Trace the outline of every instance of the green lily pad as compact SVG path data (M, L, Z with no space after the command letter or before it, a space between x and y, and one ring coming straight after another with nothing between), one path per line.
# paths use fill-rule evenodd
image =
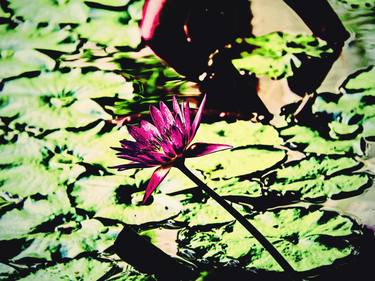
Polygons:
M10 50L14 51L35 49L50 50L62 52L74 52L79 42L76 35L70 31L69 27L60 28L51 24L45 27L39 27L35 24L30 22L26 22L20 24L15 27L11 27L4 24L0 26L0 50ZM25 5L27 8L29 5Z
M29 198L24 201L22 209L14 209L7 212L0 217L0 229L2 230L0 234L0 240L6 240L17 239L27 237L28 233L32 232L34 228L43 223L54 218L55 216L68 213L71 209L69 200L65 191L58 191L58 192L49 194L47 199L37 200Z
M275 79L279 79L293 75L292 64L297 67L300 67L301 63L299 57L320 57L333 51L323 41L310 35L297 35L280 32L275 32L268 34L251 38L238 39L237 43L241 44L245 44L255 49L250 52L244 50L241 54L241 58L237 58L232 60L235 67L240 70L246 70L254 73L258 76L266 76Z
M95 9L90 10L90 22L80 25L76 30L81 37L86 38L93 42L108 46L128 46L132 48L136 48L140 44L141 40L140 29L138 23L135 21L131 21L125 24L124 22L130 20L130 16L127 11L122 12L118 12Z
M261 171L268 169L278 164L284 160L286 154L284 150L278 149L271 147L258 148L247 148L218 152L208 156L193 158L188 158L186 161L186 167L201 171L205 176L212 179L217 178L229 178Z
M121 164L121 159L117 158L116 153L111 147L120 147L119 141L123 139L129 139L129 135L125 126L120 128L116 127L111 131L106 133L100 133L100 131L103 127L104 121L89 130L78 132L73 132L65 130L59 130L48 135L45 139L55 146L67 151L78 159L84 162L94 164L100 164L105 168ZM117 173L115 169L109 170L114 173Z
M39 52L32 50L21 50L15 52L9 51L5 51L1 52L0 59L0 80L11 77L17 76L24 73L34 71L41 71L52 70L55 66L55 61L47 56Z
M227 123L225 120L211 124L201 124L197 134L193 142L201 142L225 144L232 145L233 147L237 147L249 145L262 145L277 146L282 144L282 140L279 136L277 130L273 127L269 125L264 125L260 123L255 123L248 121L237 121L233 123Z
M5 280L6 277L8 277L14 273L15 273L15 269L12 267L2 263L0 263L0 278L1 280Z
M29 20L33 22L64 23L81 23L85 22L88 16L88 7L80 0L34 0L33 5L29 5L29 2L26 0L13 0L9 2L9 7L14 11L15 15L21 17L25 20Z
M95 212L95 217L100 217L118 220L130 224L141 224L149 222L163 221L178 214L182 208L180 202L171 196L163 195L157 195L153 196L154 200L150 205L140 205L143 196L143 192L133 193L139 190L134 185L134 181L128 177L117 176L103 177L91 176L93 177L81 179L75 183L72 194L75 198L75 202L77 203L77 207L91 212ZM127 200L121 198L127 198Z
M375 72L375 67L373 66L372 66L367 68L350 75L347 79L347 80L339 87L345 91L350 92L361 92L367 90L374 90L375 86L375 80L374 82ZM372 94L375 95L375 93Z
M0 6L0 18L9 18L10 17L10 13L5 12Z
M253 216L251 221L254 225L281 253L296 271L307 271L327 265L331 265L335 261L356 254L356 248L350 244L349 236L356 234L359 227L351 220L336 213L327 211L310 211L300 208L290 208L281 210L269 211ZM207 261L223 265L231 261L242 267L262 269L273 271L282 271L279 266L262 246L238 222L232 225L228 225L208 231L197 231L193 233L188 230L181 232L179 238L181 249L187 248L195 252L192 256L197 261ZM335 239L335 243L331 243L331 239Z
M15 165L23 163L40 163L48 157L50 150L47 145L45 141L34 138L29 137L26 133L17 134L19 135L15 143L9 143L0 145L0 165Z
M180 215L174 219L177 221L188 222L189 227L200 226L205 226L219 224L227 223L235 220L232 215L227 212L224 208L215 201L213 199L209 199L206 203L190 203L185 205ZM240 205L236 204L232 204L239 212L245 215L246 213L245 209Z
M98 280L108 272L114 266L110 263L101 261L91 258L81 258L77 259L71 260L65 263L58 263L52 266L40 269L30 274L23 278L17 279L21 281L43 280L72 280L76 281L81 280Z
M296 146L306 152L311 153L331 155L338 154L352 154L363 155L365 151L362 151L360 143L360 139L348 140L328 140L324 138L316 131L310 128L296 125L288 127L282 128L280 130L280 136L285 138L287 143L292 146Z
M0 109L1 116L9 117L18 116L13 122L26 124L33 127L41 128L46 130L50 129L72 127L79 127L84 126L99 119L110 119L110 115L104 111L102 107L92 99L102 97L113 97L118 96L124 98L131 97L133 89L132 83L128 82L122 77L116 74L101 72L90 72L82 75L78 69L67 73L54 72L50 73L45 73L40 76L33 78L23 78L7 82L3 88ZM32 108L35 110L28 110Z
M26 239L32 241L30 245L19 254L12 259L16 261L25 258L33 258L46 260L50 261L56 259L56 255L62 258L74 258L81 253L94 252L102 252L113 244L122 227L106 227L100 222L94 219L82 221L80 223L74 222L69 222L64 225L60 225L53 233L40 233L29 235ZM64 233L67 228L70 233Z

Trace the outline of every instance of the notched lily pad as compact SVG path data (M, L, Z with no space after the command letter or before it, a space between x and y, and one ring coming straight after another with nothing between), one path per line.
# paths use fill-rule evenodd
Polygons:
M304 35L300 34L296 35L280 32L272 33L252 38L238 39L237 43L245 45L245 49L251 49L251 51L243 51L240 58L233 59L232 61L235 67L240 70L245 70L254 73L258 76L266 76L275 79L279 79L293 75L293 67L300 67L301 63L300 58L321 57L333 51L325 44L325 42L310 35Z
M251 221L263 235L267 237L289 262L293 268L299 271L307 271L331 264L338 260L357 254L356 249L350 242L350 237L354 237L359 234L359 226L349 219L336 213L328 211L311 211L301 208L290 208L266 212L252 216ZM235 223L207 231L195 231L183 230L179 234L180 253L185 249L195 252L189 258L197 262L207 262L221 266L229 263L241 267L263 269L270 271L282 271L279 266L262 246L238 223Z

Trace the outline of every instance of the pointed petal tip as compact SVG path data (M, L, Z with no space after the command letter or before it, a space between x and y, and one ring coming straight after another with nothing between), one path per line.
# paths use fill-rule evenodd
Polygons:
M171 167L166 167L160 166L162 167L157 168L152 175L150 180L146 188L143 200L143 203L146 203L147 200L151 195L154 191L164 179L170 171Z

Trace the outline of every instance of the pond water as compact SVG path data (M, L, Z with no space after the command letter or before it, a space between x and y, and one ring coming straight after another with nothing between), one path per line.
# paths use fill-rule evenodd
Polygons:
M64 1L34 0L7 0L0 3L0 280L168 280L288 280L288 276L254 237L250 235L221 207L178 170L173 168L146 203L142 204L143 195L154 169L134 169L119 171L110 167L126 163L111 148L120 146L120 141L132 139L125 125L135 125L142 119L150 120L149 107L163 101L171 108L171 96L190 101L193 114L202 99L199 85L186 79L164 63L141 41L139 25L144 0L68 0ZM233 43L216 53L212 60L237 48L242 51L232 58L232 62L244 78L242 91L208 95L208 103L194 142L230 144L235 148L206 156L186 159L186 166L258 228L305 280L325 280L355 278L368 281L375 242L375 189L373 181L375 170L375 67L375 4L373 0L328 0L350 35L319 88L298 95L290 82L308 62L327 63L333 54L330 46L315 37L303 20L283 0L251 0L253 36ZM242 96L254 89L273 116L272 120L247 115L254 107L255 96ZM230 80L224 76L216 85L216 90L229 89ZM320 72L305 72L305 82L315 81ZM247 73L253 84L247 84Z

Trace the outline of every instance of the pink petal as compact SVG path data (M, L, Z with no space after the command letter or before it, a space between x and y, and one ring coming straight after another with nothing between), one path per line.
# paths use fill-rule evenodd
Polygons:
M190 132L191 128L190 125L191 127L190 113L189 102L186 102L186 106L184 107L184 111L185 127L185 132L187 133L189 141L190 139L191 141L190 136Z
M203 113L203 109L206 101L206 96L205 94L198 110L196 115L192 124L191 130L191 134L189 140L189 142L192 141L199 127L200 121Z
M145 194L143 200L143 202L144 204L152 193L163 180L171 169L171 167L158 167L154 172L151 178L145 191Z
M150 133L141 128L139 128L135 126L127 126L128 131L131 136L139 143L146 145L147 145L147 141L152 137L153 137Z
M199 143L195 143L189 147L186 151L185 153L185 157L189 158L202 156L222 150L231 149L233 146L222 144L215 144Z
M175 121L175 120L171 112L167 106L162 102L160 102L160 111L163 116L164 121L167 128L169 128L174 125Z
M155 126L149 122L141 119L140 126L149 136L150 137L156 138L160 138L160 136L159 132Z
M154 124L158 130L163 137L164 133L165 124L163 116L159 109L154 106L150 106L150 114Z
M182 115L182 113L176 98L174 95L172 99L173 108L176 114L181 117Z

